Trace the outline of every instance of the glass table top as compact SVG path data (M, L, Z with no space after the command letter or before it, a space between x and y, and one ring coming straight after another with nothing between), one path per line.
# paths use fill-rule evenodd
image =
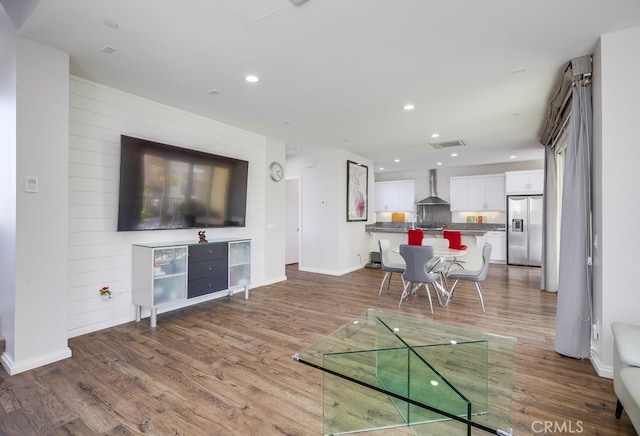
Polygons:
M408 434L511 434L510 425L511 401L515 339L508 337L438 323L397 313L370 309L310 347L294 356L295 360L323 370L324 434L341 434L406 427Z

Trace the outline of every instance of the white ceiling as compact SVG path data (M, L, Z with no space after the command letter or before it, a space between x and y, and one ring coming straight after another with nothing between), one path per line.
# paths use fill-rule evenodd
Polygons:
M287 142L287 155L311 153L318 148L342 148L374 161L376 173L382 165L388 171L430 169L440 162L447 167L507 162L512 154L519 160L542 159L542 148L537 142L548 100L561 70L569 60L592 52L600 35L640 25L640 0L310 0L298 7L285 0L2 0L8 12L15 3L37 5L18 33L70 54L72 74ZM468 146L437 151L428 144L432 132L440 132L440 140L463 139ZM251 85L242 79L249 73L260 75L261 82ZM111 19L120 26L113 30L102 23ZM104 45L117 48L113 55L102 52ZM413 102L415 109L407 113L402 106Z

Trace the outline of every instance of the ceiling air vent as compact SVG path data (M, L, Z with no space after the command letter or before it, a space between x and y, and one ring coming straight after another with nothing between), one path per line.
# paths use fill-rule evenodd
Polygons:
M466 144L463 140L459 139L454 139L456 140L451 140L436 142L430 142L429 144L436 149L442 149L446 148L462 146L466 146Z

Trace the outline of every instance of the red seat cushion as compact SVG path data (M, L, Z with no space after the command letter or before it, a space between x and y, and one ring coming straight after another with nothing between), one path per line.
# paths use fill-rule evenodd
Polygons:
M409 229L408 232L408 245L421 245L424 234L422 230L417 230Z
M449 240L449 248L453 249L464 250L468 247L466 245L462 245L461 240L461 233L458 231L446 231L446 229L443 233L444 238Z

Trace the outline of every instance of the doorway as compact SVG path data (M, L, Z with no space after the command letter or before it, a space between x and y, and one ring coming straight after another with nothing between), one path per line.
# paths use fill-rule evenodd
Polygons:
M286 179L286 206L285 253L285 264L287 265L299 263L300 231L300 179Z

